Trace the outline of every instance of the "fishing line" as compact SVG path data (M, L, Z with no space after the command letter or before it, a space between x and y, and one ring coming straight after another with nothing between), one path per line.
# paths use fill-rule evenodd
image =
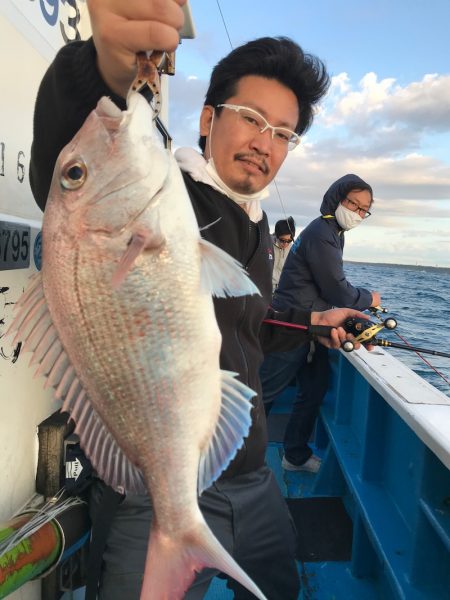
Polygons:
M282 208L282 209L286 222L288 218L285 207L280 193L278 187L276 180L274 178L273 183L274 185L277 193L280 204ZM291 230L291 229L289 223L288 224L289 230ZM291 235L293 232L291 231Z
M229 32L220 4L219 0L216 0L216 1L220 14L225 31L228 38L229 43L232 50L234 49L229 33ZM287 220L287 215L286 210L279 191L276 180L275 178L273 181L276 191L285 219Z
M450 381L427 360L420 352L421 349L416 348L409 343L406 339L393 328L391 328L398 338L402 340L407 348L403 349L408 349L412 351L430 368L450 386ZM369 308L369 310L381 324L383 320L379 313L380 310L383 313L387 312L387 309L380 307ZM384 345L382 343L378 345L380 345L383 347L389 347L389 342ZM394 345L391 347L395 347Z
M411 346L412 345L396 331L393 332L407 345L407 346L411 348L411 350L415 352L418 357L439 376L450 386L450 381L439 371L424 357L416 350Z
M232 50L234 49L231 40L228 30L223 13L222 12L219 0L216 0L217 5L220 13L225 30Z

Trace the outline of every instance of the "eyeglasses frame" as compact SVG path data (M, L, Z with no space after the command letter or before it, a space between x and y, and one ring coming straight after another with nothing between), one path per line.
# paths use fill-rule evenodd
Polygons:
M350 205L353 205L357 208L348 208L353 212L364 213L364 215L359 214L361 215L363 219L367 218L371 216L371 212L365 209L359 205L353 200L349 198L347 196L343 199L350 203Z
M273 126L268 122L266 118L257 111L256 110L246 106L226 103L217 104L215 108L227 108L234 111L238 114L241 109L243 109L255 114L266 124L262 129L259 129L259 133L262 134L268 129L272 130L271 131L271 139L274 140L275 132L277 130L281 130L290 134L290 138L286 144L288 151L291 151L297 147L300 143L301 139L299 135L295 132L285 127L277 126Z

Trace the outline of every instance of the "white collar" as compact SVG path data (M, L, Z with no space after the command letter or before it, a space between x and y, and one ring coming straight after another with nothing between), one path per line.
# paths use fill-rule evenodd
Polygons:
M218 174L214 166L213 161L206 161L204 157L198 152L192 148L188 147L181 147L174 154L180 169L188 173L196 181L204 183L212 187L228 197L241 206L241 207L248 215L251 221L257 223L262 219L263 215L260 203L261 200L269 196L267 187L257 193L248 195L240 194L230 189L223 181Z

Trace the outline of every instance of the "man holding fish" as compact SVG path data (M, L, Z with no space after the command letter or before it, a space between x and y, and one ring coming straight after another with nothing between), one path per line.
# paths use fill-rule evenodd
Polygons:
M138 94L128 94L136 73L136 54L140 51L177 49L185 0L87 0L94 39L68 45L60 51L41 84L36 105L30 179L37 203L44 210L51 185L44 221L44 260L48 273L41 293L49 305L49 322L54 321L66 361L78 379L72 381L63 406L77 423L82 445L99 475L90 492L94 535L106 488L101 478L124 494L108 529L98 593L101 600L167 600L203 598L214 573L223 572L237 599L297 600L300 582L295 561L295 535L288 511L272 474L265 464L267 433L258 372L263 356L261 344L269 343L271 350L287 350L308 340L308 331L262 326L265 316L302 325L332 326L330 338L320 338L328 347L338 347L347 336L340 325L357 311L344 309L314 313L292 310L277 314L269 309L271 295L270 231L260 203L287 154L312 123L314 106L327 91L329 79L322 62L286 38L261 38L236 49L215 66L200 118L200 154L188 148L176 152L182 173L152 138L150 110ZM66 277L64 264L56 261L66 252L67 259L82 256L72 267L64 289L80 286L64 303L52 291L51 265L59 280ZM49 375L57 391L65 388L62 372ZM80 307L61 316L59 303ZM225 252L245 267L246 278ZM86 302L79 300L89 286L94 288ZM108 300L89 313L103 293ZM37 287L28 298L42 298ZM104 316L107 330L96 330ZM95 428L86 416L93 409ZM64 228L64 240L53 244ZM112 456L104 439L115 448ZM109 350L117 345L116 359ZM196 490L201 511L197 515ZM79 285L81 271L88 273Z

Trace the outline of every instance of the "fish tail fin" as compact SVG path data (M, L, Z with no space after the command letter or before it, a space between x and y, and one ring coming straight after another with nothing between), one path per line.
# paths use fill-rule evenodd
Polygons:
M161 532L157 527L151 532L149 549L147 555L143 585L140 600L181 600L194 578L196 573L207 567L214 568L225 573L240 583L260 600L268 600L262 592L220 544L202 518L195 528L177 538L170 538Z

